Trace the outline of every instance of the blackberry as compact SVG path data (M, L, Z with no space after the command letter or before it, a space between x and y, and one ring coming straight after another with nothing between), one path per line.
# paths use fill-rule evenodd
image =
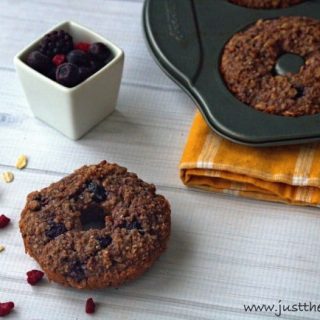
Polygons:
M57 31L53 31L47 34L43 37L41 41L38 49L41 53L46 55L50 58L51 58L57 54L66 54L72 50L73 50L73 40L72 36L63 30L59 30Z

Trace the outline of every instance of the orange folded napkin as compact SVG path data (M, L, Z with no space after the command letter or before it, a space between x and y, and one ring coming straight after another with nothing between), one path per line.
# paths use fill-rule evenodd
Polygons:
M213 191L221 192L258 199L271 201L284 202L292 204L318 206L320 202L320 143L300 145L260 148L250 147L236 144L219 137L209 128L198 111L197 111L180 164L180 173L182 181L188 186L201 188Z

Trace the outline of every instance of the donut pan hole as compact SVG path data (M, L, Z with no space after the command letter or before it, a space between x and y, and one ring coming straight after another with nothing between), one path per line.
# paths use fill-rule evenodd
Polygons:
M295 117L280 116L259 111L240 101L228 88L220 71L222 53L229 40L237 33L246 29L260 20L276 19L287 16L303 16L320 20L320 0L306 1L286 8L268 9L264 10L248 8L232 3L227 0L165 0L161 1L153 0L146 0L144 9L143 20L145 35L150 50L156 61L166 74L174 80L194 101L212 130L224 137L235 142L255 146L267 146L293 144L310 142L320 140L320 114ZM295 73L305 62L300 56L284 51L278 58L273 69L274 74L281 74L289 72ZM296 86L295 100L301 98L305 93L304 86Z

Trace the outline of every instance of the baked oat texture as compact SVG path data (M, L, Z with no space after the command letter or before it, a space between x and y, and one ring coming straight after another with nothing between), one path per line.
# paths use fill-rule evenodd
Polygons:
M267 20L260 20L254 25L245 30L234 35L226 45L223 52L221 62L221 73L229 90L241 101L260 111L283 116L300 116L320 113L320 20L304 17L282 17L277 19ZM297 74L276 75L274 70L278 58L285 53L294 53L304 57L305 63Z
M306 0L229 0L229 2L242 6L250 8L260 8L264 9L279 8L284 8L301 3Z
M138 178L136 174L128 172L125 168L104 161L96 165L84 166L70 175L42 190L33 192L28 195L26 205L22 212L20 222L20 228L26 250L40 265L47 275L49 279L58 283L80 289L87 288L100 288L109 286L118 287L125 281L134 279L147 270L166 248L170 233L170 206L168 202L163 196L156 194L155 186L147 183Z

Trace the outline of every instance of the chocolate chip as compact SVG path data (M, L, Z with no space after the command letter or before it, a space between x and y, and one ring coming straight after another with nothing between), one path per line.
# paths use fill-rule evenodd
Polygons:
M74 279L78 282L82 281L85 277L85 273L83 264L78 260L74 262L73 263L70 268L69 275L70 277Z
M49 223L50 228L49 229L45 231L45 234L48 238L53 239L66 232L67 232L67 230L64 224L60 223L52 222Z
M106 200L107 196L106 191L103 187L104 186L99 185L95 182L92 181L87 184L88 191L89 190L93 195L92 199L98 202L101 202Z
M106 237L101 237L97 238L97 242L98 241L101 248L105 248L109 246L112 242L112 237L110 236L104 236Z

